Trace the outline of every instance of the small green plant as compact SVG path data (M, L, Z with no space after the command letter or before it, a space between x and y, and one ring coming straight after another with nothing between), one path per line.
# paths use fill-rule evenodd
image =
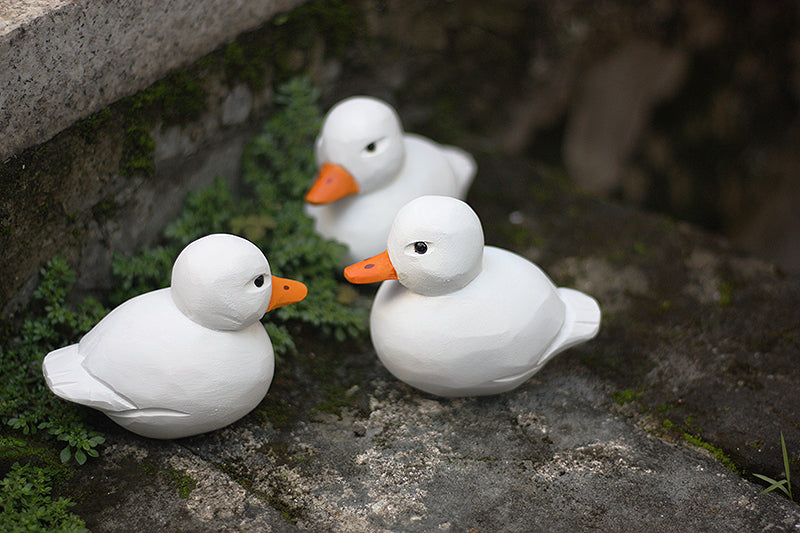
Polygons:
M792 488L791 486L789 460L784 438L784 437L781 431L781 445L786 479L777 481L767 476L759 474L752 474L756 477L770 484L770 486L762 491L761 494L779 489L787 498L793 501Z
M52 469L14 463L5 478L0 481L0 530L6 532L47 532L78 533L89 532L82 520L68 510L73 504L69 499L61 497L54 499L50 495L56 474Z
M74 342L106 313L106 309L95 298L86 298L77 306L67 305L67 296L75 282L75 274L62 258L55 257L40 271L41 281L33 295L33 302L27 317L23 322L18 336L6 331L0 353L0 422L27 435L33 434L42 429L45 438L55 438L67 444L60 457L66 462L73 458L80 463L85 462L87 456L97 456L97 447L104 441L101 435L85 427L78 408L55 397L45 386L41 371L41 362L44 355L54 349Z
M325 336L332 336L339 341L360 336L367 330L367 308L349 304L345 295L350 286L336 279L341 273L340 261L345 249L343 245L324 239L314 232L312 219L305 214L303 195L313 180L316 170L312 147L322 121L322 115L316 103L318 94L306 78L298 78L285 83L278 92L277 101L285 107L269 120L261 135L257 136L246 151L243 160L243 179L255 194L255 205L230 222L264 250L273 269L283 275L294 277L308 285L308 297L297 304L280 308L275 313L277 321L306 323ZM262 224L251 224L261 219Z
M87 456L98 457L99 453L96 449L98 445L105 442L105 438L100 434L94 431L82 429L67 431L52 422L46 422L39 425L39 429L48 429L48 433L54 436L59 440L67 443L60 453L60 458L62 463L67 463L73 455L75 460L78 464L83 464L87 461Z

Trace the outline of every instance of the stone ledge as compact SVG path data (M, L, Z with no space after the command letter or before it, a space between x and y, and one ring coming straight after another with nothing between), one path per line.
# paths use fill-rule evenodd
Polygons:
M0 70L0 162L26 148L46 141L65 128L115 101L139 91L165 75L169 70L186 65L245 31L255 28L277 14L300 4L303 0L240 0L233 2L222 0L176 0L166 4L153 0L130 2L119 0L92 2L88 0L11 0L0 4L0 57L7 58Z
M380 531L384 532L479 531L698 531L719 532L800 531L800 506L776 494L760 494L764 487L720 464L727 455L740 469L782 479L781 432L793 458L800 447L797 347L800 336L800 278L780 275L771 265L731 252L726 242L684 224L575 193L562 178L542 176L537 165L523 159L477 154L479 173L467 198L482 220L487 243L510 249L535 261L559 285L576 288L596 297L604 314L597 338L559 354L540 372L512 392L477 398L441 398L422 393L397 380L384 368L365 339L339 343L308 330L296 337L298 352L279 359L267 399L248 416L221 430L174 441L147 440L125 431L98 412L89 413L91 424L107 437L100 457L81 467L62 490L65 495L103 494L100 500L76 496L75 511L92 531L114 532L143 531ZM175 475L190 482L183 495L174 485Z

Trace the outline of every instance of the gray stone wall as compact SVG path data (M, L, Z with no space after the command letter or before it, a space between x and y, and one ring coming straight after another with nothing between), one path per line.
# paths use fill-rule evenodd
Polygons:
M233 3L222 0L179 0L166 3L153 0L130 2L119 0L96 2L84 0L32 1L12 0L0 5L0 56L3 60L0 79L0 162L30 146L44 142L82 118L146 87L175 68L187 65L243 32L254 28L279 13L299 4L301 0L246 0Z

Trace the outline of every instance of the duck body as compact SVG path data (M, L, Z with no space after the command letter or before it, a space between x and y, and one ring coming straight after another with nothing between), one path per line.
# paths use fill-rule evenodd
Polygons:
M347 196L331 203L320 205L306 204L306 213L314 219L316 232L324 237L346 244L348 249L345 260L348 264L368 256L374 255L384 249L394 215L403 205L420 196L431 194L464 198L475 170L464 172L461 177L455 172L459 164L452 161L461 152L455 147L444 147L423 137L406 133L403 138L406 156L400 171L394 178L382 187ZM464 152L460 168L465 169L469 167L469 155ZM469 179L463 179L469 173Z
M594 337L599 330L601 315L598 303L590 296L569 288L557 288L539 267L517 254L491 246L484 246L482 228L476 214L463 201L443 196L423 196L408 203L397 213L388 236L387 251L345 268L345 278L354 283L367 283L384 280L374 299L370 317L371 338L377 355L386 368L399 379L423 391L444 397L489 395L513 390L537 372L558 353Z
M599 321L599 308L591 298L576 291L558 289L536 265L517 255L488 245L484 250L482 271L467 286L457 291L436 296L424 296L405 288L397 281L385 281L376 295L370 317L371 336L377 355L386 368L399 379L421 390L440 396L471 396L495 394L514 389L541 369L552 356L595 335ZM575 327L576 306L588 308L590 319L586 328Z
M274 370L274 355L270 339L261 323L257 322L241 330L221 331L205 327L190 320L173 303L170 289L166 288L135 297L113 310L77 343L48 354L45 375L48 384L56 394L71 401L99 409L121 426L140 435L159 438L175 438L209 431L228 425L248 413L264 398L270 386Z
M100 410L121 426L142 436L165 439L185 437L221 428L244 416L260 402L268 391L274 372L274 356L272 344L260 320L266 311L301 300L308 291L303 284L271 275L267 260L256 246L242 238L225 234L215 234L197 240L187 246L178 257L173 268L171 286L134 297L114 309L95 325L78 343L55 350L45 356L41 367L48 387L60 398Z

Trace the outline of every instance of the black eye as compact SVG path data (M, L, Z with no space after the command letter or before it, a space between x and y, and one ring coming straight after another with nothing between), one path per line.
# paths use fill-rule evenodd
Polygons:
M254 283L256 287L262 287L264 283L264 275L259 275L259 276L255 278Z
M421 241L414 243L414 250L416 253L421 255L426 253L428 249L428 247L426 243Z
M371 142L366 146L366 150L371 153L376 151L376 144L375 142Z

